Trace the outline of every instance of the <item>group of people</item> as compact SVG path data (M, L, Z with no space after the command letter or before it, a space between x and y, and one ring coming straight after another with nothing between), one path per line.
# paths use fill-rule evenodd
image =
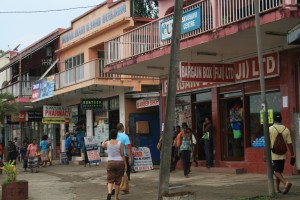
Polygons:
M204 147L206 159L206 167L209 168L213 166L212 145L213 147L213 128L210 117L205 117L202 129L203 133L203 137L198 141L192 131L192 129L187 126L187 123L183 123L181 127L176 125L173 135L173 141L171 159L171 167L170 172L174 171L176 167L178 161L181 159L184 171L184 176L188 178L191 171L190 169L192 162L196 162L195 163L196 168L198 165L196 147L197 143L201 141L204 143ZM158 149L160 149L163 138L163 135L159 141Z
M28 168L30 169L33 174L34 170L37 174L38 170L37 168L41 165L46 168L48 162L52 165L51 153L50 149L51 143L51 141L49 140L47 135L43 135L39 145L36 143L36 139L33 139L31 143L29 145L29 139L27 138L26 137L23 141L22 146L19 147L18 143L17 138L14 139L14 143L13 141L9 141L8 143L7 152L7 161L11 163L12 161L15 166L18 159L22 160L23 164L24 171L26 172Z

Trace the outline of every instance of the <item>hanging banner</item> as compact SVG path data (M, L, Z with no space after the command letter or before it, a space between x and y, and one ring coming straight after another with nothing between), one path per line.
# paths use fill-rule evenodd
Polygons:
M29 111L27 112L28 114L28 121L42 121L43 116L43 112L41 111Z
M53 117L60 118L58 117L63 118L70 118L71 110L71 108L68 108L60 106L50 106L44 105L43 108L43 117L46 118Z
M134 159L134 170L137 171L141 171L152 170L153 168L153 164L150 149L147 147L141 147L137 148L133 147L132 150L134 152L132 152Z
M27 112L23 111L22 111L14 115L13 113L11 116L11 122L24 122L28 121L28 117Z
M55 75L53 75L34 82L32 88L32 96L31 101L34 102L51 97L54 95L54 83Z
M260 77L259 66L258 61L258 57L253 57L255 58L251 58L234 63L235 67L235 78L237 82L247 80L251 80L256 79ZM280 71L279 68L279 64L278 53L272 53L263 56L263 61L264 75L265 77L278 76Z
M136 107L137 109L142 108L150 107L154 106L158 106L159 104L159 102L158 97L153 97L155 98L146 98L140 99L136 101Z
M180 62L179 69L179 76L182 82L183 81L191 81L202 82L221 83L228 83L235 82L234 65L232 64L220 64L200 63Z

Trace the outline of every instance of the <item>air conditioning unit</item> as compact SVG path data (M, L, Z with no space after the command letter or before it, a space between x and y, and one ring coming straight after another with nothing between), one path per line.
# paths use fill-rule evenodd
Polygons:
M50 47L46 47L46 55L47 57L51 57L52 55L52 48Z

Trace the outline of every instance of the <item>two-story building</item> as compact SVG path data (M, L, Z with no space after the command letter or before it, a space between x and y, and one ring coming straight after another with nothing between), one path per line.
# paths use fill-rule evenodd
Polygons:
M266 167L263 158L263 131L261 115L261 103L258 59L257 55L254 1L250 0L185 0L182 20L180 55L181 64L179 68L175 111L176 113L175 125L181 125L184 121L194 130L198 139L202 137L202 125L205 116L211 117L214 128L214 164L218 167L226 167L241 168L248 172L256 172L265 173ZM299 119L298 115L300 106L299 95L299 55L300 50L295 41L300 41L297 37L298 30L293 28L300 23L299 1L291 0L265 0L259 2L260 24L261 31L264 73L270 126L273 122L273 113L281 113L283 117L283 123L291 130L293 141L297 156L297 160L300 160ZM125 33L106 42L104 46L111 47L112 51L120 53L112 55L107 51L104 72L111 73L125 73L135 75L145 75L161 77L162 85L161 106L164 111L170 55L172 32L174 1L168 0L160 1L159 2L159 19ZM300 169L300 162L295 166L286 165L286 172L293 173ZM198 143L198 156L200 160L204 160L203 145ZM161 117L163 123L166 117L162 112ZM291 36L291 42L287 42ZM135 42L137 37L139 42Z
M155 147L159 137L159 87L160 81L157 77L145 76L135 76L123 74L107 74L103 73L106 53L119 54L110 47L105 47L104 42L127 31L154 20L137 14L134 10L134 2L129 0L121 0L115 1L109 0L102 3L73 20L70 27L60 31L58 36L55 40L56 48L52 48L50 52L56 56L51 63L41 70L42 66L33 64L34 68L26 68L23 59L28 57L27 53L20 52L17 57L20 60L12 61L5 67L12 72L12 76L25 78L30 84L29 97L22 100L23 104L19 106L22 112L25 107L30 111L41 113L41 118L37 125L35 122L30 123L17 119L18 134L14 134L10 131L6 132L11 137L16 136L23 138L28 135L23 132L28 129L30 138L39 138L43 134L48 134L53 142L54 151L58 157L60 151L65 151L64 143L66 138L66 132L73 134L78 127L85 132L85 136L95 136L99 143L108 137L109 130L114 129L120 121L125 125L126 133L131 133L131 138L136 146L149 146L155 163L159 163L159 152ZM80 142L77 137L72 137L74 141L73 154L80 157ZM40 58L33 57L32 61L41 62ZM39 42L48 44L46 39ZM16 81L23 80L16 77ZM11 84L7 87L14 88ZM35 130L33 135L31 128ZM21 73L18 65L22 68ZM147 124L141 123L147 121Z

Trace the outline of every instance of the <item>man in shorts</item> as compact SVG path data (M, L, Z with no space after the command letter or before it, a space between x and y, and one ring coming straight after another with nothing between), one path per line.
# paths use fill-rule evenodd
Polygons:
M280 193L281 193L281 191L279 187L281 181L283 183L284 187L283 194L287 194L291 188L292 184L287 181L282 175L284 168L286 156L286 154L282 155L274 154L276 153L271 152L272 162L272 167L276 178L275 183L275 192ZM294 151L293 149L291 137L289 129L283 125L282 124L282 119L281 114L278 114L274 115L274 122L275 122L273 126L269 127L270 140L271 148L273 148L274 143L276 139L278 133L282 133L283 138L285 142L288 146L292 158L294 158Z

